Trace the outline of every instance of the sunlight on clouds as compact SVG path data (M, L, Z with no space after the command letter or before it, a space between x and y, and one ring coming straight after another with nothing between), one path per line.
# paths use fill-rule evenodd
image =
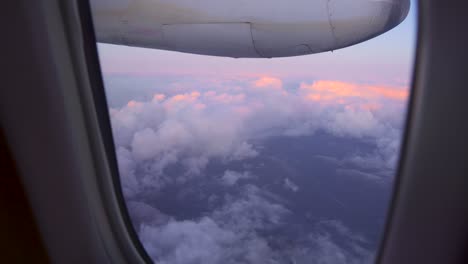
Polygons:
M134 100L132 100L128 102L127 105L129 107L135 107L140 106L143 104L140 102L138 102Z
M163 94L156 93L158 94L154 94L153 99L155 101L161 101L165 99L167 97Z
M274 77L270 77L266 76L267 77L263 77L253 82L254 86L254 87L258 88L273 89L277 90L281 90L283 86L283 84L282 80Z
M347 156L335 158L340 165L349 166L354 170L340 171L344 177L359 177L371 181L385 182L384 175L362 172L368 170L393 171L398 154L401 126L407 91L403 88L384 86L373 86L336 81L296 82L296 87L286 86L284 80L266 76L259 78L248 78L225 81L209 80L202 83L192 80L191 85L182 89L162 89L149 95L146 100L131 100L119 107L110 109L111 118L123 191L132 211L137 212L134 223L142 241L149 254L161 263L218 263L226 259L237 259L239 263L304 263L314 258L321 263L372 263L373 256L360 236L351 232L339 222L323 222L314 227L314 231L299 233L301 243L295 248L278 250L270 245L278 242L262 235L276 228L285 228L291 212L287 207L287 202L262 189L250 184L260 178L247 169L226 169L215 178L210 178L207 172L211 164L247 163L252 160L265 157L263 145L268 139L279 137L310 137L319 132L368 144L370 149L367 153L352 152ZM218 204L202 217L188 220L178 220L139 200L146 195L156 195L172 187L194 182L204 182L208 184L218 184L222 190L236 187L241 193L214 197ZM301 192L304 188L297 179L288 174L277 182L291 195Z
M122 160L129 164L133 162L151 162L150 171L145 182L154 181L153 185L162 187L165 183L180 179L164 179L156 175L164 175L163 171L174 164L182 164L187 171L178 178L200 174L211 160L241 160L256 157L261 149L252 141L277 136L303 136L312 135L317 131L322 131L335 136L371 140L375 147L374 158L362 156L352 156L353 163L376 167L391 168L396 160L404 102L408 92L404 89L385 86L373 86L335 81L317 81L311 84L302 82L297 89L282 89L283 81L272 77L262 77L257 79L236 80L235 89L231 90L229 85L224 84L220 90L186 90L181 93L155 93L150 101L142 102L132 100L119 109L111 109L111 118L117 147L122 147ZM131 165L124 169L130 176L128 189L135 189L139 184L131 176ZM273 87L273 89L262 89L260 93L251 87L264 87Z
M317 81L311 84L301 83L300 88L302 90L306 93L305 97L309 100L316 101L321 101L340 102L344 102L343 99L350 98L360 98L369 100L374 99L382 99L380 98L402 101L408 99L408 90L404 88L395 87L360 85L351 83L336 81L332 81L320 80L322 81Z

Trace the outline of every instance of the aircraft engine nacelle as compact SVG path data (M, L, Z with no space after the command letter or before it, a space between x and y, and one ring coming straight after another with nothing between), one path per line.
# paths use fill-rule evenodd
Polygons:
M189 53L240 58L265 58L295 56L335 50L359 43L379 35L395 27L406 18L410 5L409 0L235 0L91 0L97 38L98 42L176 51Z

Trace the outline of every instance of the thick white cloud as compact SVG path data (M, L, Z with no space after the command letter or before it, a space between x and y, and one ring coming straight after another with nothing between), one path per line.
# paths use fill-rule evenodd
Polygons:
M226 254L226 249L232 246L238 239L235 233L223 229L210 218L205 217L197 221L171 221L166 225L159 227L143 226L140 232L140 238L144 244L146 249L151 256L160 263L188 264L191 263L212 263L214 264L221 263L226 259L230 258L229 254Z
M119 170L121 179L121 183L125 197L131 197L139 192L139 182L136 176L135 172L136 168L136 164L131 153L127 149L122 147L118 147L116 151L117 151L118 165Z
M341 111L334 114L328 122L328 126L326 128L331 132L336 135L343 136L350 136L360 138L364 136L370 136L378 134L382 134L382 126L373 114L373 113L368 110L358 110L350 109L345 111Z
M270 77L264 77L257 80L241 82L231 88L223 87L221 93L213 90L188 91L177 94L155 94L152 100L144 102L131 101L119 109L111 109L111 119L121 167L125 191L128 195L138 189L139 182L144 181L159 187L170 181L183 182L189 177L201 174L208 163L213 160L226 161L249 159L258 155L260 150L253 142L272 136L292 136L309 135L321 130L336 136L363 139L376 145L374 153L355 153L347 159L350 163L369 168L376 167L393 168L397 158L402 121L405 92L397 88L361 86L353 84L323 81L312 84L302 83L297 90L285 90L282 86L282 80ZM164 179L164 170L175 163L184 166L186 171L177 179ZM145 176L137 178L132 174L144 164Z

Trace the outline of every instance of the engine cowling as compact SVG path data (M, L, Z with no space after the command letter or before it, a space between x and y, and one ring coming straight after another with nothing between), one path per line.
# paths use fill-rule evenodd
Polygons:
M298 0L294 1L278 0L246 0L230 1L208 0L91 0L97 38L99 42L176 51L189 53L240 58L266 58L304 55L339 49L362 42L386 32L401 23L407 16L410 5L409 0Z

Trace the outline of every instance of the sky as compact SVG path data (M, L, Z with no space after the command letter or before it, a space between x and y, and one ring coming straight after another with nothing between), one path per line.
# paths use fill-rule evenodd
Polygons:
M198 263L312 263L372 263L380 240L393 183L405 117L415 46L415 7L414 3L408 18L396 28L376 38L342 50L299 57L266 59L233 59L103 44L98 44L123 192L135 228L148 254L159 263L193 264Z

